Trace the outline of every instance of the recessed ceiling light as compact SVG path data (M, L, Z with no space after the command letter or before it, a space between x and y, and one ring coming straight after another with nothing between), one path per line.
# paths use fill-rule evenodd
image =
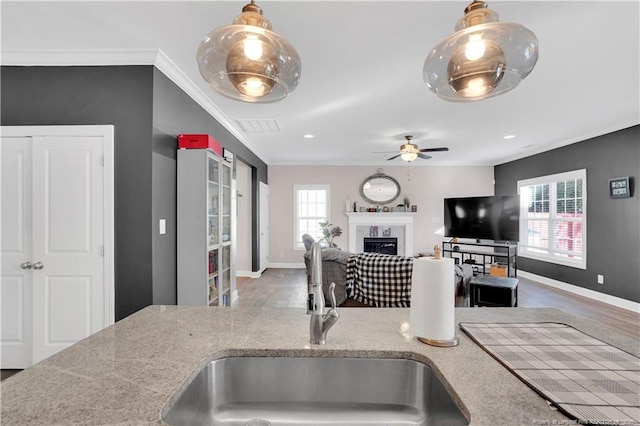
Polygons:
M308 139L314 138L314 135L312 134L306 134L302 136L305 138Z
M504 139L511 139L515 138L515 135L508 135L504 136Z

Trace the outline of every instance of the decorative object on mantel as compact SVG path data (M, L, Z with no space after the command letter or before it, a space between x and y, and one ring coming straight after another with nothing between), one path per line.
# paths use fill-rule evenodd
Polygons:
M406 195L403 200L405 207L406 211L408 211L410 206L410 200Z
M443 40L431 50L425 61L423 69L423 79L431 91L444 100L461 102L476 101L504 93L516 87L533 70L538 58L538 41L534 33L520 24L500 22L497 13L487 8L487 4L482 1L474 1L466 7L464 17L459 20L454 28L456 32Z
M263 103L279 101L284 98L297 87L301 74L301 60L295 48L283 37L272 31L271 23L263 15L262 9L252 2L244 6L241 14L234 19L233 24L217 28L206 35L198 48L196 57L201 75L215 91L229 98L250 103Z
M411 208L411 212L417 212L417 205L412 205Z
M400 185L396 179L384 173L380 167L375 174L368 177L360 184L360 194L365 201L373 205L384 205L389 204L395 200L399 195L401 191Z
M332 224L327 221L319 222L319 223L323 237L320 241L326 241L329 247L338 247L333 241L334 237L342 236L342 231L341 227L337 226L333 226Z

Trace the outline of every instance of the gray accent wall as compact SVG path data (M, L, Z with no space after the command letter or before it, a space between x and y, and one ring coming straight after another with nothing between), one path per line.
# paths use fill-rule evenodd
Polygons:
M587 178L587 270L553 264L518 256L518 269L577 286L640 303L640 197L635 189L632 198L610 199L608 185L609 179L626 176L632 177L636 186L640 175L640 125L629 128L504 164L495 167L495 195L517 194L517 181L530 178L586 168ZM597 284L597 274L604 275L604 285Z
M267 183L267 166L200 106L153 66L43 67L25 67L3 66L0 73L0 124L4 126L33 125L114 125L115 133L115 317L119 320L151 304L176 304L176 163L177 133L209 133L256 170L256 178ZM167 234L159 235L159 219L166 219ZM252 248L257 252L257 235Z
M175 84L161 72L154 68L153 101L153 122L154 154L159 155L173 159L173 167L175 163L177 143L176 136L181 133L204 133L212 135L222 146L232 152L235 158L242 161L252 169L252 196L257 198L259 182L268 183L267 170L267 165L232 134ZM257 226L259 213L258 205L256 201L251 216L253 226L252 233L252 271L257 272L259 268L260 233ZM154 199L163 199L166 189L154 178ZM171 223L176 224L175 211L175 200L165 200L165 206L173 206L173 215ZM158 277L164 277L172 272L167 270L157 270ZM168 254L158 253L160 257ZM235 177L235 165L233 173Z

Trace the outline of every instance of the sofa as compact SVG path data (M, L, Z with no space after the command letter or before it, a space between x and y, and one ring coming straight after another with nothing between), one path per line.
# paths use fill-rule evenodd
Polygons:
M338 306L347 307L373 307L372 305L356 300L352 295L353 291L350 292L348 287L347 268L350 258L354 254L334 247L323 247L321 251L322 259L322 283L326 306L331 306L331 300L329 287L332 282L336 283L335 292L336 302ZM451 284L456 287L455 294L455 306L460 307L468 307L470 298L470 282L473 277L473 270L471 265L455 265L455 282ZM307 277L307 283L310 278L310 248L314 241L313 237L306 234L302 238L306 251L303 256L305 264ZM400 260L408 258L400 256L394 256Z

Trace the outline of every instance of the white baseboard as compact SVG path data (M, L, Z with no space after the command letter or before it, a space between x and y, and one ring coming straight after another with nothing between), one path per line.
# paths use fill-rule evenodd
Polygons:
M582 296L599 301L624 309L629 310L636 313L640 313L640 303L635 302L602 293L545 277L524 271L518 270L517 275L549 286L557 288Z
M236 274L237 277L241 277L256 278L260 278L261 276L262 271L237 271Z
M305 266L304 262L300 263L268 263L267 267L270 268L275 268L292 269L296 269L305 268Z

